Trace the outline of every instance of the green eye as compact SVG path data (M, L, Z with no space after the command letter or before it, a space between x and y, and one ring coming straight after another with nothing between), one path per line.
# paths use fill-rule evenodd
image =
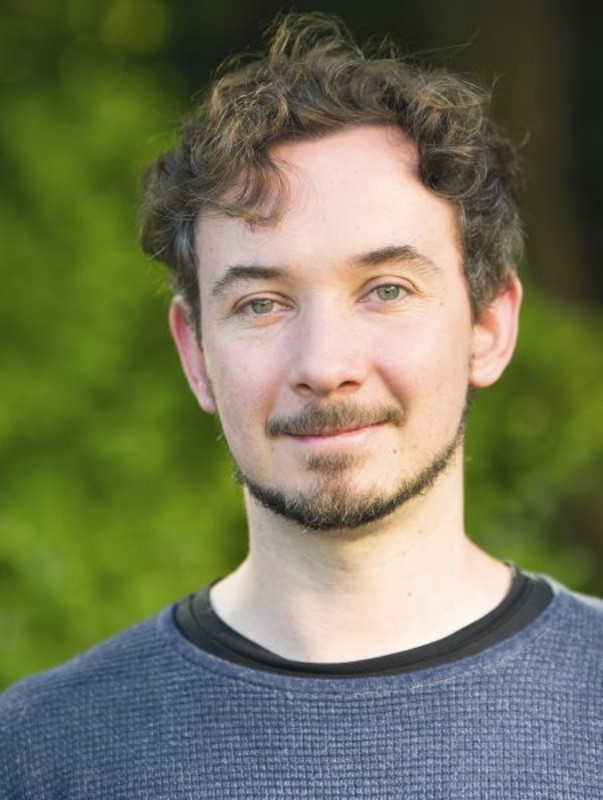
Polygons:
M259 298L261 299L255 299L250 301L249 306L252 312L259 315L268 313L272 311L274 307L274 300L263 298L265 299Z
M393 284L389 285L384 285L380 286L375 289L377 295L379 299L384 301L391 300L395 300L399 298L401 291L401 287Z

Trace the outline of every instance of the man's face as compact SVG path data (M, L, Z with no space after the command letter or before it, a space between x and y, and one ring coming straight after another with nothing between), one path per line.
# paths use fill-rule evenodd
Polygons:
M483 351L486 340L473 324L452 205L428 190L419 179L415 149L397 132L377 126L357 126L320 140L283 144L274 153L285 162L291 196L284 213L275 225L251 227L242 220L207 214L198 222L197 249L201 272L202 351L172 325L194 391L206 411L217 411L241 480L255 500L307 527L327 529L359 526L390 513L403 502L425 492L455 456L461 440L467 392L475 362L476 340Z

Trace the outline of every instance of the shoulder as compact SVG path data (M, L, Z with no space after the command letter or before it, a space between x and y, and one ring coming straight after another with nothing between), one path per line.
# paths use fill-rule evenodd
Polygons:
M541 576L547 581L553 590L555 596L562 600L560 606L563 616L567 615L568 619L575 621L576 617L600 628L603 628L603 599L598 597L580 593L572 590L550 576Z
M599 676L603 675L601 668L603 661L603 599L575 592L548 576L543 576L553 590L554 596L549 608L543 614L547 623L543 628L547 634L545 640L550 647L554 643L553 651L561 659L564 655L576 665L576 669L594 670Z
M142 662L147 654L154 646L153 619L137 624L56 667L23 679L16 683L2 696L2 700L15 694L26 694L30 695L45 694L51 688L61 692L63 685L71 690L74 686L91 681L96 681L103 675L114 677L116 673L122 674L126 671L132 671L136 664Z
M0 696L0 752L14 740L15 735L22 736L31 726L39 729L47 724L62 729L65 734L75 724L81 724L84 718L89 721L109 707L122 704L134 688L141 685L152 686L154 675L164 670L163 662L170 656L170 650L157 633L156 617L139 624L53 669L26 678L16 683Z
M135 731L151 729L155 724L158 711L165 703L165 686L182 679L183 661L161 630L160 621L171 613L169 608L160 614L129 629L56 668L21 680L0 695L0 796L5 789L10 797L46 797L47 786L58 786L69 779L76 764L82 781L87 773L83 764L91 775L101 757L119 762L120 745L133 739Z

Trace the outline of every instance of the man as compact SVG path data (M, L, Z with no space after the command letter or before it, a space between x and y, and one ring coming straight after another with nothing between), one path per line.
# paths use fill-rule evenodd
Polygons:
M170 314L171 329L189 384L204 411L218 415L243 489L249 524L249 555L232 574L66 665L16 686L4 698L0 717L2 790L8 798L460 798L600 798L603 605L494 559L469 541L463 527L463 434L470 392L494 383L512 358L522 290L514 269L522 251L513 152L485 115L486 95L456 77L409 67L394 56L365 56L331 19L290 15L275 29L267 55L224 71L185 130L178 151L159 158L148 174L142 242L148 254L169 264L176 291Z

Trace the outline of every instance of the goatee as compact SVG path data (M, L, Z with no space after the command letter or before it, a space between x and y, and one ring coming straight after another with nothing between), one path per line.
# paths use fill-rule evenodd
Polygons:
M453 460L463 441L468 405L467 401L455 434L443 448L428 459L426 466L410 477L405 477L389 494L377 488L363 491L354 488L346 474L358 459L356 455L348 453L312 454L307 458L307 468L317 474L316 486L304 492L286 491L262 485L246 475L235 462L235 477L263 507L307 529L315 531L333 531L343 529L356 529L383 519L407 502L428 492ZM280 417L269 420L266 426L267 436L294 435L319 435L324 432L383 423L401 427L405 419L398 408L362 408L346 405L328 407L308 406L297 416L288 418Z

